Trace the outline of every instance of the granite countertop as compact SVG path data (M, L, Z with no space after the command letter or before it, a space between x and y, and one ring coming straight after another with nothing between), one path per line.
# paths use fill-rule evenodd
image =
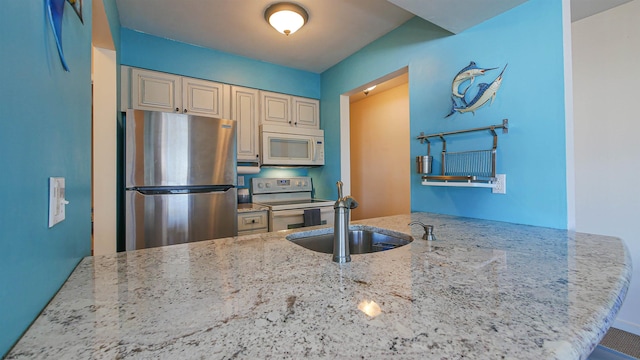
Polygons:
M497 222L422 213L415 213L354 222L363 226L378 227L414 235L412 244L384 252L352 256L352 262L341 265L331 262L331 255L313 252L286 240L285 236L301 229L155 248L83 259L72 275L6 358L10 359L33 358L78 359L98 358L211 359L299 358L506 359L585 359L610 326L626 294L631 274L631 258L624 244L617 238ZM422 227L406 225L415 220L434 225L437 242L421 241Z
M269 207L264 205L252 203L241 203L243 204L238 204L238 205L237 209L238 213L250 212L261 211L269 210Z

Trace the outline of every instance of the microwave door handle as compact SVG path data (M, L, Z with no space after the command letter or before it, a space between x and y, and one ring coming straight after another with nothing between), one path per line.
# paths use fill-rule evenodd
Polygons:
M312 160L315 161L317 160L316 143L316 142L315 138L312 138Z

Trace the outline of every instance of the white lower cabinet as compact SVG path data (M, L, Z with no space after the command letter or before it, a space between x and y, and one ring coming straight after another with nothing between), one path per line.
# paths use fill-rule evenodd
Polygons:
M238 236L250 234L264 233L268 232L268 210L259 210L261 211L243 212L238 213Z

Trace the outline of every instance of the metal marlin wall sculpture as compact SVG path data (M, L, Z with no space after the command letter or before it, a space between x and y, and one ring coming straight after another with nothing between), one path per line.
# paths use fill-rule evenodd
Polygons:
M82 11L82 0L45 0L48 19L54 34L56 45L63 68L66 72L70 71L63 52L62 43L62 21L64 12L65 2L69 2L76 12L79 17L81 22L83 22Z
M503 75L507 65L503 69L496 79L489 84L483 83L477 85L478 90L475 96L469 101L466 100L466 95L472 84L475 77L482 75L487 71L496 69L497 68L483 69L477 67L474 61L470 65L462 69L456 76L452 84L452 108L450 112L446 117L448 117L456 113L465 113L470 112L475 115L475 111L484 105L491 99L491 105L501 84L503 79ZM461 93L458 88L467 80L471 80L469 86Z
M472 85L476 76L484 75L486 71L493 70L497 68L484 69L477 67L475 62L471 61L470 64L458 72L454 79L452 83L452 95L463 100L466 92ZM463 92L460 92L460 86L469 79L470 81L469 85L465 88Z
M62 65L65 71L69 72L69 68L66 62L63 51L62 46L62 22L63 14L64 10L65 0L46 0L47 13L52 30L53 30L57 48Z

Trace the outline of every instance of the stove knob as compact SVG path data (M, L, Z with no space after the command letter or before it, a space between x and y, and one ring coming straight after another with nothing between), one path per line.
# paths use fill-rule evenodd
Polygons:
M295 184L299 187L301 187L302 186L302 182L300 181L299 181Z
M303 184L305 187L308 186L308 182L306 181L305 180Z
M264 187L263 183L259 183L257 184L258 188L262 189Z
M269 183L267 183L265 184L266 188L270 188L271 186L271 184Z

